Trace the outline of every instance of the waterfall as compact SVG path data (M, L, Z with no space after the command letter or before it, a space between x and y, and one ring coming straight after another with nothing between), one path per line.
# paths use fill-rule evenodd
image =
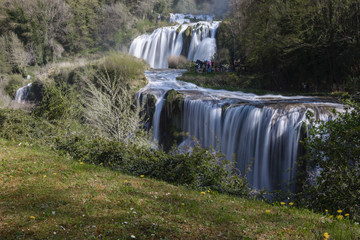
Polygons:
M305 121L305 116L306 108L298 107L294 107L288 111L280 108L266 107L258 107L251 105L243 105L231 106L224 110L221 105L195 100L186 100L184 106L184 131L191 136L195 136L204 147L213 147L218 150L222 150L228 160L236 160L236 166L244 175L248 168L252 169L247 173L247 177L252 186L257 189L272 189L286 188L286 183L294 177L296 173L296 162L298 155L298 147L300 132L302 125ZM184 140L189 142L189 138Z
M182 110L183 125L181 130L186 134L180 146L190 146L194 144L193 138L195 137L203 147L219 150L224 154L229 161L235 161L235 165L242 175L246 174L251 186L256 189L295 191L296 184L289 184L296 176L299 153L300 139L306 126L306 112L311 111L317 119L326 120L332 116L331 109L342 110L342 105L328 100L302 96L286 97L278 95L270 95L260 96L239 92L205 89L193 84L175 80L185 71L181 70L152 70L145 73L149 82L147 86L141 90L140 94L150 94L155 95L157 100L153 122L153 136L158 142L162 142L161 124L166 92L172 89L182 93L184 99Z
M159 125L162 109L163 109L163 105L165 101L164 96L165 96L165 92L161 97L157 98L157 101L155 107L155 112L153 118L153 138L157 140L161 139L160 138L160 123Z
M168 64L167 60L169 56L177 56L184 55L188 60L193 61L200 60L202 61L211 59L216 52L216 44L215 35L220 22L216 21L210 22L201 21L196 23L189 23L173 26L160 28L156 30L151 34L145 34L138 37L133 41L130 47L129 53L134 56L146 60L152 68L167 68Z
M21 88L16 91L15 100L16 102L20 103L24 103L27 99L30 93L31 89L31 87L32 83L29 83L28 85Z
M220 22L214 21L203 16L187 16L179 14L171 16L171 21L182 25L159 28L151 34L146 34L138 37L131 43L130 54L146 60L152 68L158 68L144 72L148 80L148 85L139 91L139 96L150 94L156 96L155 110L152 121L153 137L160 143L166 144L171 133L162 133L163 129L173 129L187 133L180 146L190 146L194 144L194 136L203 147L213 148L222 152L229 161L233 161L242 175L246 174L251 186L256 189L294 191L297 185L288 183L296 177L297 167L297 162L300 152L300 140L306 128L306 112L311 110L318 119L324 120L332 116L331 109L342 109L342 105L329 100L302 96L285 97L278 95L269 95L261 96L239 92L205 89L193 84L175 80L185 71L181 70L158 69L168 67L167 58L172 55L176 56L183 55L190 61L203 60L210 60L216 51L216 45L215 34ZM167 92L172 89L179 91L184 101L177 101L176 119L171 119L171 108L165 97ZM200 19L199 23L193 23L185 17ZM171 126L171 128L166 128L160 124ZM174 121L173 126L166 121ZM162 110L167 106L166 111Z

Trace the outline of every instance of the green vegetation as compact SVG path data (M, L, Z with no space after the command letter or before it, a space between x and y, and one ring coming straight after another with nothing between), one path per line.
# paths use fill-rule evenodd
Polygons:
M248 200L219 194L212 191L195 191L153 180L145 174L140 174L135 177L125 175L101 166L74 161L46 149L32 146L27 142L11 142L0 139L0 181L1 185L0 198L0 235L5 239L93 239L97 238L108 239L131 239L133 235L137 239L237 239L241 238L256 239L262 238L289 239L323 239L326 232L334 239L357 239L360 233L358 228L345 217L341 220L331 219L327 216L313 213L307 210L299 209L295 206L277 204L271 205L258 201Z
M306 205L321 211L327 209L334 213L337 209L341 209L350 214L353 219L360 220L360 192L359 188L360 184L360 109L360 104L348 101L346 107L346 111L342 113L337 113L337 118L331 121L318 121L312 120L312 126L318 126L311 128L305 145L308 153L305 159L310 169L320 169L318 176L314 179L308 179L302 194ZM312 184L316 178L317 184Z
M196 72L195 66L191 65L193 66L187 69L189 70L177 79L186 82L190 82L202 87L214 89L222 89L232 91L237 91L250 92L258 94L263 94L269 91L261 90L260 86L261 79L251 75L247 76L240 76L235 72L222 72L200 73Z
M16 93L16 92L19 88L23 86L24 81L21 75L14 74L14 75L9 76L9 80L4 89L7 94L13 98L15 97Z
M250 73L260 74L262 81L262 89L280 91L303 91L304 87L312 91L345 91L354 92L359 91L360 83L359 78L360 26L359 22L360 6L359 1L355 0L346 1L336 0L306 0L286 1L268 0L270 1L230 0L230 14L220 27L218 33L218 39L219 49L225 48L229 50L233 62L234 57L240 60L241 64L247 66Z
M201 13L209 12L212 2L208 0L139 0L135 1L121 0L114 1L106 0L15 0L11 1L1 0L0 5L0 66L1 72L9 73L13 72L25 74L26 66L43 65L53 62L66 56L90 54L111 49L126 51L135 37L146 32L154 30L159 27L167 24L170 12Z
M99 53L110 49L125 50L135 36L165 24L157 19L159 13L164 21L172 10L195 13L206 12L220 1L190 0L140 0L134 1L86 0L0 0L0 104L9 106L9 96L14 97L15 91L26 83L24 77L31 74L33 85L30 95L31 103L26 106L26 110L0 109L0 236L6 239L118 238L161 239L282 238L324 239L328 234L335 239L359 239L359 192L359 104L351 103L347 112L339 114L336 119L325 123L310 121L311 128L306 144L308 154L305 158L308 169L315 168L322 169L314 179L306 179L303 190L292 203L269 204L249 199L252 195L245 178L234 174L235 169L220 153L195 146L190 153L171 147L173 136L167 138L166 152L157 149L142 125L146 121L143 106L136 102L134 93L147 83L143 71L149 67L144 62L118 52ZM242 67L248 68L240 74L234 73L197 74L193 68L180 80L191 81L201 86L234 90L255 89L283 91L303 91L303 84L308 85L311 91L347 91L351 93L359 90L359 3L355 1L306 0L300 1L265 1L231 0L231 13L218 30L219 50L215 58L216 64L231 64L235 58L240 58ZM175 90L167 93L166 114L180 114L183 99ZM182 122L180 116L177 122L163 126L168 132L177 133ZM190 65L185 59L171 59L174 67ZM189 45L190 27L185 35ZM324 213L319 215L301 207ZM309 185L310 180L316 180L317 185ZM82 60L73 56L85 54ZM59 61L64 55L68 61Z

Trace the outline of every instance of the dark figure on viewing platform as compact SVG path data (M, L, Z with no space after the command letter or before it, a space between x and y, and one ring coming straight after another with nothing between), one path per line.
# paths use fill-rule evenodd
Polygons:
M197 60L196 63L196 67L198 68L202 68L203 66L203 62L199 60Z

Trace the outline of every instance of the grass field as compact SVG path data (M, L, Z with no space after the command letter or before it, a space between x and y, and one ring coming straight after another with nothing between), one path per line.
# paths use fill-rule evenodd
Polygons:
M302 209L288 203L270 205L260 201L243 199L219 194L210 190L201 192L149 179L145 176L128 176L105 168L101 166L89 165L66 158L46 149L34 147L27 143L11 142L0 139L0 239L324 239L327 232L331 239L360 239L360 227L345 217L341 220Z

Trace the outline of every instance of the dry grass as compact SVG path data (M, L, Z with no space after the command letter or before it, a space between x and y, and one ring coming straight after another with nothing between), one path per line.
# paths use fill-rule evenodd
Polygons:
M348 220L337 221L308 211L289 206L271 205L261 202L232 197L211 192L203 193L149 179L123 175L100 166L89 165L67 159L49 151L32 147L27 143L11 143L0 139L0 239L132 239L132 235L138 239L301 239L323 239L322 235L327 232L335 239L359 239L360 229Z

